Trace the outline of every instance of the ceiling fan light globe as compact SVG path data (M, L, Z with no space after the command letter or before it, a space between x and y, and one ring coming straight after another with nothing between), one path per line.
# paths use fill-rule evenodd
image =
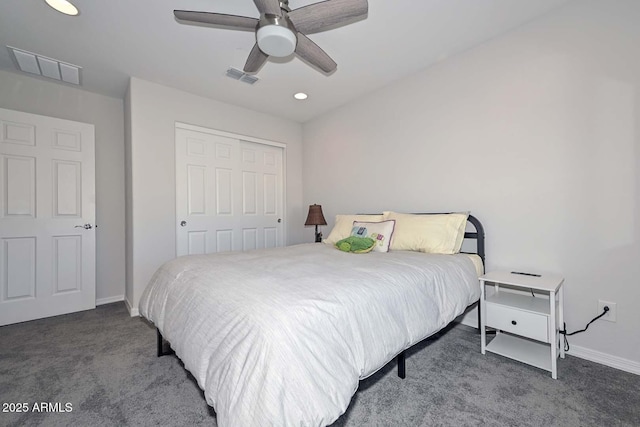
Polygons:
M79 13L78 9L71 3L67 0L44 0L48 5L59 12L67 15L74 16L78 15Z
M262 52L270 56L279 57L285 57L293 54L296 48L297 40L296 36L293 31L285 27L277 25L266 25L259 28L256 34L257 42L258 46Z

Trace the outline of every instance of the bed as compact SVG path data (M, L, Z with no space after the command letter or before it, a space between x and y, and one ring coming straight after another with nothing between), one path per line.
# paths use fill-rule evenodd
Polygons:
M371 375L397 356L399 377L405 377L404 356L405 350L439 331L479 299L478 277L482 272L484 257L484 234L480 222L470 214L467 219L474 230L464 232L464 237L475 242L476 254L460 253L452 255L432 254L403 250L359 255L341 252L330 245L312 243L272 249L180 257L163 265L156 273L142 295L140 313L156 326L158 333L158 355L166 354L165 339L203 389L207 403L215 408L218 426L290 425L303 426L329 425L345 412L361 380Z

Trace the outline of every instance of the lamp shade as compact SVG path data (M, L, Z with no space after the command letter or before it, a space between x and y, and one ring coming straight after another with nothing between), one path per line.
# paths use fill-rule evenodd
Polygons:
M309 225L327 225L326 221L323 214L321 205L314 204L309 206L308 215L304 225L308 226Z

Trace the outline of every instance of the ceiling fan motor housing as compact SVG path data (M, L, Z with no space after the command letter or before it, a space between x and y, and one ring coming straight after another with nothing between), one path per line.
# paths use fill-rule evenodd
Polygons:
M294 26L286 15L281 16L269 14L264 14L260 19L256 33L257 44L261 51L270 56L279 57L285 57L294 53L297 43L296 31Z

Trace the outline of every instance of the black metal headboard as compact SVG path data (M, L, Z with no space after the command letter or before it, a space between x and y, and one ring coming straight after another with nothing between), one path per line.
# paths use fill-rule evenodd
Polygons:
M485 236L484 233L484 229L481 223L477 218L472 215L469 215L467 221L471 223L474 227L476 231L474 232L465 232L465 239L476 239L476 252L478 256L482 259L483 265L487 266L486 265L485 260L485 244L484 240Z

